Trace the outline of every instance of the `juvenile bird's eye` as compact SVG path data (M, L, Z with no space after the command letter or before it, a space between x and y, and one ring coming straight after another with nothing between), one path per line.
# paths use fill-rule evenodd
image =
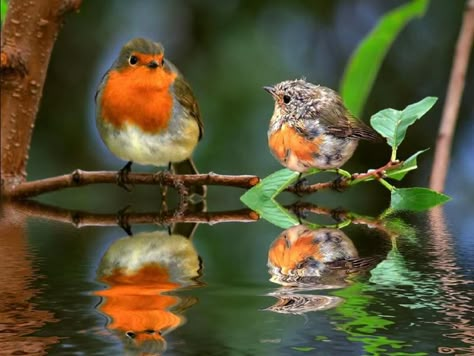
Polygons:
M129 61L130 65L134 65L137 64L138 60L138 58L136 56L132 55L131 55L129 59Z
M284 95L283 98L284 103L287 104L291 101L291 97L287 95Z

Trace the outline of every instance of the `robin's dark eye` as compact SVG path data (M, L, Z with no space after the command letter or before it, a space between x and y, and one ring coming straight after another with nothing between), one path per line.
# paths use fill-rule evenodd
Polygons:
M138 60L138 58L136 56L132 55L131 55L129 59L129 61L130 65L134 65L137 64Z
M284 103L287 104L291 101L291 97L287 95L284 95L283 98Z
M131 331L127 331L126 333L126 337L127 336L132 339L133 339L137 336L136 335L135 333Z
M165 63L165 59L163 58L161 61L161 67L163 67Z

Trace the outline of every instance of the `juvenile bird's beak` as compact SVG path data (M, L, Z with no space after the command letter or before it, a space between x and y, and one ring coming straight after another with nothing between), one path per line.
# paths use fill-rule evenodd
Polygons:
M264 86L263 89L269 93L273 95L274 91L274 87L270 86Z
M150 61L147 65L149 68L154 69L158 67L159 66L158 62L155 61L155 60L151 60L153 61Z
M263 89L269 93L275 98L276 97L275 88L271 86L264 86Z

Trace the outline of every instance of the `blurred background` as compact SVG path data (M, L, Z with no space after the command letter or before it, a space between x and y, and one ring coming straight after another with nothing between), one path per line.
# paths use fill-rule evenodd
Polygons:
M170 1L83 1L79 13L69 15L54 48L31 146L28 173L29 181L68 173L78 168L85 170L118 170L125 164L113 156L101 141L95 126L94 94L103 75L113 62L123 44L134 37L145 37L163 43L167 57L178 67L192 87L199 102L205 129L204 136L194 155L199 171L226 174L253 174L264 177L281 168L267 148L267 128L273 109L273 100L261 87L288 79L306 77L308 81L338 89L350 55L383 14L407 2L398 0L270 1L231 0L222 2L207 0ZM457 37L461 24L465 1L432 0L424 17L412 21L399 35L387 54L366 105L362 119L367 123L371 115L385 108L401 109L430 95L440 98L433 109L410 129L399 151L399 157L404 158L421 149L432 148L419 158L419 169L407 176L400 186L427 186ZM97 303L87 292L99 288L95 281L96 268L108 245L125 233L117 227L76 229L71 226L36 220L28 225L30 247L38 257L36 263L40 274L47 276L47 282L35 282L46 296L37 303L44 309L54 310L57 318L63 321L42 334L47 335L70 336L81 328L103 324L94 309ZM268 245L282 230L262 220L254 224L235 224L202 225L193 240L204 263L204 281L211 287L202 292L201 309L196 307L189 314L197 330L202 330L203 322L216 304L228 303L230 307L224 310L225 327L205 325L211 337L218 330L227 330L230 339L239 344L239 335L247 332L248 320L239 307L252 307L252 313L265 307L257 296L250 302L234 297L235 286L257 285L270 288L266 263ZM446 193L454 198L445 208L451 233L455 238L455 256L467 276L474 276L473 252L474 150L474 60L472 55L460 111ZM39 200L67 208L113 213L128 205L135 211L159 210L161 193L154 186L136 187L130 194L115 185L66 190L43 196ZM360 184L345 193L321 192L305 198L315 204L349 209L361 214L377 215L389 205L389 192L377 183ZM362 143L353 157L343 168L352 172L361 172L384 165L391 155L388 145ZM239 200L242 190L235 188L209 187L208 211L239 209L243 207ZM352 226L346 230L362 254L381 240L370 230ZM420 260L418 241L407 255L409 259ZM134 172L155 172L157 168L134 165ZM223 285L232 295L227 301L216 292ZM420 231L421 242L430 242L430 232ZM188 340L200 335L182 330ZM294 201L295 197L284 195L282 201ZM333 179L332 175L321 175L321 180ZM154 227L134 227L134 232ZM407 325L411 325L412 315L407 314ZM426 263L426 276L433 271ZM407 329L406 339L411 340L411 331ZM433 334L429 334L427 344L431 345ZM299 325L305 321L290 319ZM420 218L421 225L430 225ZM77 340L85 336L77 333Z
M352 52L385 12L407 2L401 1L336 1L326 2L294 1L232 1L218 4L213 1L139 1L125 5L120 1L96 2L84 1L78 14L70 14L61 32L53 52L33 139L28 169L29 180L67 173L77 168L88 170L117 170L125 164L109 153L96 132L94 94L103 74L111 65L123 44L130 39L140 35L163 43L168 58L176 64L190 83L199 101L205 126L205 134L194 155L199 171L227 174L254 174L264 177L281 167L268 151L266 133L273 108L272 98L261 87L287 79L306 77L308 81L338 89L346 65ZM410 174L403 185L427 185L435 141L447 86L456 40L461 24L464 1L433 0L423 18L413 20L400 34L387 55L368 100L362 119L367 122L375 112L388 107L400 109L427 96L438 96L439 101L426 117L411 128L400 150L400 157L406 157L417 150L432 147L430 151L420 158L420 170L415 174ZM463 186L461 198L471 202L474 197L473 185L474 83L471 69L468 74L453 151L453 164L449 177L449 184L446 192L457 195L456 187ZM389 146L363 143L345 168L354 172L379 167L389 159ZM89 193L71 191L50 195L47 200L75 205L103 199L108 187L98 196L92 186ZM218 188L211 188L209 204L218 209L239 197L241 191L227 188L225 194ZM143 189L138 188L133 197L115 187L109 187L114 194L106 195L108 203L139 198ZM369 198L378 210L385 207L387 192L373 184ZM340 197L344 204L364 195L361 190ZM153 167L135 167L136 171L155 171Z

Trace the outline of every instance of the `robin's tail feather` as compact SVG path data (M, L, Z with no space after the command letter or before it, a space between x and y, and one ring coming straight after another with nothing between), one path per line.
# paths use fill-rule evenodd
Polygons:
M180 162L172 164L172 172L176 174L199 174L199 173L192 159L190 158ZM208 187L200 185L202 186L193 186L189 187L189 196L196 195L200 196L203 200L206 196L207 188Z
M359 139L363 139L372 142L380 142L382 141L382 137L376 132L372 129L368 130L364 128L354 128L352 132L351 136Z

